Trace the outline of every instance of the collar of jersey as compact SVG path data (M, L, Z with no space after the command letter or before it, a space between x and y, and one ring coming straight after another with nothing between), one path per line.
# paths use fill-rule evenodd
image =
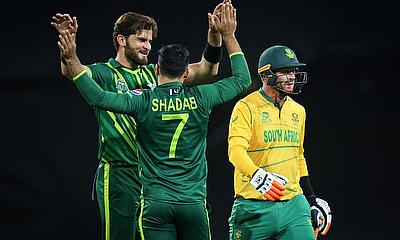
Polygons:
M112 67L116 69L119 68L125 69L125 70L134 72L140 70L140 67L139 67L136 69L131 69L124 66L120 63L114 59L112 58L110 58L108 62L110 63Z
M119 63L119 62L112 58L110 58L108 62L112 65L113 68L116 68L123 67L122 64Z
M184 84L181 82L167 82L169 83L165 83L158 86L159 87L164 88L174 86L181 86Z
M264 89L260 88L259 91L260 94L269 102L273 104L275 103L273 99L268 96L263 90Z
M262 89L261 87L259 90L259 91L262 96L268 101L274 104L274 102L272 98L271 98L267 95L265 93ZM290 101L293 99L289 96L286 96L285 102L286 101Z

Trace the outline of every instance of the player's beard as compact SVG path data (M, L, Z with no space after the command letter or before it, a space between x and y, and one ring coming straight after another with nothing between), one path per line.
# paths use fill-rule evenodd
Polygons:
M139 56L139 52L135 51L135 49L133 49L130 45L128 41L127 44L125 48L125 57L132 63L136 65L144 65L148 63L148 59L147 56L143 58L140 58Z

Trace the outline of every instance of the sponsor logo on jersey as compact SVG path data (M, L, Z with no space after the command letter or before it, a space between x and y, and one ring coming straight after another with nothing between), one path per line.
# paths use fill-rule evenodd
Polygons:
M141 89L134 89L136 90L132 90L127 93L131 96L135 95L136 96L144 94L143 93Z

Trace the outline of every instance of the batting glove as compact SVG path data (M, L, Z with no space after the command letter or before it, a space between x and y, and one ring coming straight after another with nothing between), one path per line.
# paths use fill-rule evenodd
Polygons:
M325 200L319 198L315 198L315 200L311 200L310 202L311 210L311 215L313 226L316 232L317 232L316 236L319 232L323 236L327 234L331 225L332 219L332 215L331 210L328 204Z
M282 184L282 185L286 185L289 181L285 176L272 172L271 174L275 176L278 182Z
M266 199L272 201L279 200L284 193L285 187L284 185L280 183L276 177L271 173L259 168L254 174L250 182L259 192L261 192Z

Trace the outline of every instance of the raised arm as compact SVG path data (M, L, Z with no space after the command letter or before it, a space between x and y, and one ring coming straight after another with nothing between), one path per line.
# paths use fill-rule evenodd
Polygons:
M246 60L238 42L235 36L236 26L237 28L236 14L236 10L231 3L225 3L221 8L221 15L215 19L217 27L222 36L226 48L229 54L231 64L232 76L218 81L216 83L199 86L199 90L202 92L206 100L210 105L212 107L216 105L230 100L237 96L248 88L251 83L251 78Z
M121 94L105 91L90 77L85 68L81 63L76 53L76 46L73 34L68 31L61 31L57 44L64 59L69 72L73 77L71 78L88 104L95 107L114 112L121 113L133 113L139 104L139 97L129 92Z
M208 79L218 74L219 64L221 58L222 52L222 40L221 35L218 30L216 26L215 18L219 15L222 7L224 3L230 2L230 0L224 0L215 7L213 13L208 13L208 31L207 42L200 62L189 64L189 75L185 80L184 84L188 86L198 85L204 83Z
M57 13L52 17L51 26L52 26L57 30L58 34L60 34L65 31L67 31L72 34L72 38L75 43L76 41L76 36L78 28L78 24L77 19L75 16L71 17L70 14ZM72 80L72 75L70 72L66 62L65 59L61 53L60 54L60 66L62 74L67 78L67 79ZM85 66L84 66L87 70L89 69Z

